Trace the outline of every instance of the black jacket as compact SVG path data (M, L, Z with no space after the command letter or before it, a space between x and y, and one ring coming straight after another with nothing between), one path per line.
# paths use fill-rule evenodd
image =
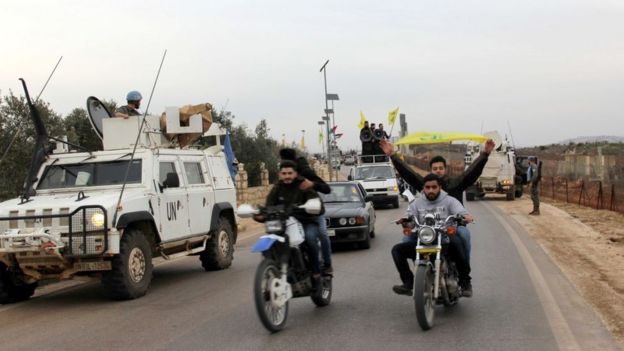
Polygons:
M452 177L444 176L442 179L442 189L450 195L458 200L463 204L463 192L478 180L487 162L489 155L485 153L481 153L472 163L460 176ZM393 164L401 177L410 185L418 191L422 191L424 186L423 177L411 169L406 163L402 161L395 154L391 158Z
M275 184L268 195L266 201L266 206L286 205L286 207L303 205L308 199L319 198L317 192L311 189L305 190L298 189L303 179L301 176L296 179L290 184L286 184L280 181ZM302 223L312 223L316 221L318 216L309 214L304 211L296 211L292 215ZM324 208L323 207L320 214L324 214Z
M300 157L296 159L297 167L297 171L299 175L309 180L314 183L314 190L326 194L330 194L331 190L328 184L321 178L316 174L307 161L304 157Z

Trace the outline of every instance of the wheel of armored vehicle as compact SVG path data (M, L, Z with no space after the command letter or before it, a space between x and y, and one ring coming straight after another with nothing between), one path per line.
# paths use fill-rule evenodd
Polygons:
M515 192L516 194L515 186L514 186L510 188L506 194L506 199L507 201L511 201L515 200Z
M0 264L0 304L4 304L17 302L27 300L33 295L38 283L32 283L30 284L24 283L13 273L7 270L5 266Z
M234 245L234 237L232 227L228 219L224 217L220 217L217 229L214 232L211 238L206 245L206 249L201 253L199 257L203 267L207 271L221 270L230 267L233 259Z
M148 241L143 232L139 230L131 228L126 230L123 235L120 244L120 253L113 258L112 265L112 270L105 273L102 279L102 282L109 296L115 299L132 299L144 296L151 282L153 266L152 263L152 252Z

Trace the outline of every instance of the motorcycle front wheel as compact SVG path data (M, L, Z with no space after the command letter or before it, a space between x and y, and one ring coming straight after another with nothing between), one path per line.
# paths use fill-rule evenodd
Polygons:
M254 297L257 313L264 327L272 332L278 332L284 328L287 320L289 303L288 301L280 307L274 305L271 298L271 294L275 294L272 290L272 280L280 278L280 270L276 262L265 257L260 263L256 271L254 285Z
M431 265L418 265L415 276L413 294L416 316L420 327L424 330L432 329L435 312L434 308L435 304L434 297L434 273Z

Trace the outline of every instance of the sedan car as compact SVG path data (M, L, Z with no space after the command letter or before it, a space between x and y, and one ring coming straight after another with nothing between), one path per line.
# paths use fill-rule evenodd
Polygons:
M329 182L331 189L331 193L327 194L319 194L325 205L325 214L327 222L328 234L332 243L358 243L362 248L370 248L370 239L374 237L375 219L375 211L371 202L366 201L366 193L363 187L357 182L350 181L348 182Z

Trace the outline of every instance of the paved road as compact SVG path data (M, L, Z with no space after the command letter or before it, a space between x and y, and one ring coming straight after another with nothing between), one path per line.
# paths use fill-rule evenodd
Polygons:
M155 270L153 283L148 295L138 300L119 302L106 300L96 281L34 298L27 302L0 307L0 350L330 350L391 350L422 349L429 346L444 350L498 350L617 349L611 336L558 270L515 222L505 220L491 203L478 202L468 205L478 220L471 228L473 235L473 260L474 298L461 300L453 309L438 308L435 327L427 332L421 331L417 324L411 298L393 294L390 287L399 281L390 256L390 249L400 238L400 230L389 222L403 214L405 202L400 210L379 209L376 236L369 251L343 248L334 253L335 276L333 301L329 307L316 308L308 298L292 300L287 329L271 336L259 323L252 301L252 280L259 256L248 251L254 237L243 238L238 244L233 266L229 270L206 273L195 256L159 265Z

